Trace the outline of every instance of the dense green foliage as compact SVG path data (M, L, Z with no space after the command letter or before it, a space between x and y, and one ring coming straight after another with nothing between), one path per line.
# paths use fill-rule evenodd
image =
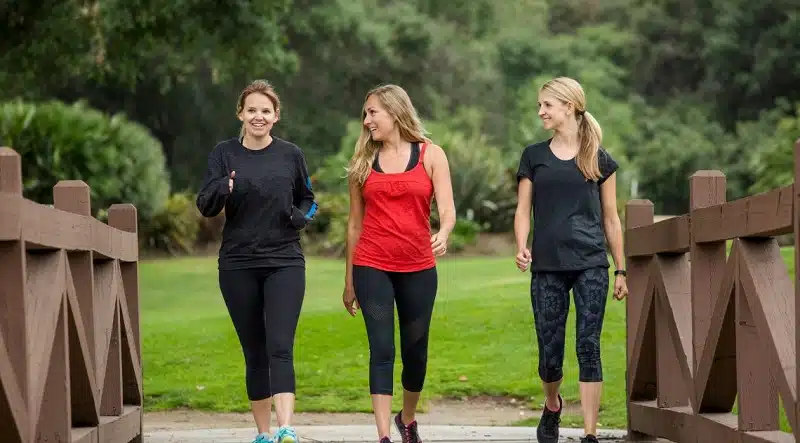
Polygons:
M59 180L82 180L91 186L92 210L95 215L115 203L134 203L143 218L151 217L166 201L170 188L160 143L147 129L121 115L108 116L81 103L69 105L54 101L35 104L21 101L0 103L0 144L12 147L20 154L23 166L23 192L26 197L41 203L53 204L53 187Z
M275 84L283 100L283 116L274 133L301 145L323 196L320 225L309 233L325 234L318 242L338 251L347 208L340 168L351 154L365 93L378 83L397 82L409 91L434 140L451 155L460 218L488 231L509 230L514 172L523 146L547 137L537 118L537 89L546 79L562 74L577 78L587 90L588 108L604 128L604 146L621 164L618 180L620 210L629 197L651 198L660 214L684 213L688 208L688 177L698 169L721 169L728 177L728 200L792 182L792 145L799 137L800 75L800 15L791 0L710 0L521 0L512 2L485 0L248 0L216 6L194 0L180 0L169 6L153 3L107 1L88 8L84 2L47 0L39 9L16 3L0 12L9 26L0 32L0 100L21 96L31 100L85 100L94 107L110 113L123 112L149 129L162 145L173 189L197 192L208 152L218 140L236 134L235 101L239 92L252 78L266 78Z

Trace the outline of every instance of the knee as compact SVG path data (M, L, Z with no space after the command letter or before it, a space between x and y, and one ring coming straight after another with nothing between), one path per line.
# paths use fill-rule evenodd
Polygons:
M540 378L544 383L553 383L559 381L563 378L563 370L561 361L549 360L540 360L540 362L538 370Z
M602 368L600 348L599 344L594 341L589 340L585 340L577 344L577 356L579 368L579 381L584 382L598 382L602 381Z
M396 350L393 342L385 340L375 340L370 343L370 362L373 364L394 364Z

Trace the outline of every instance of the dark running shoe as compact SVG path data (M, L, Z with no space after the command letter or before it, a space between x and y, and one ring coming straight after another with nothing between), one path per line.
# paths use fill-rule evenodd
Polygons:
M392 442L389 437L382 437L379 443L392 443Z
M422 443L418 433L418 429L416 419L411 423L407 425L403 424L401 416L402 411L395 416L394 422L402 438L402 443Z
M540 443L558 443L559 435L560 416L563 409L563 400L559 393L559 410L556 412L551 411L547 406L545 402L539 424L537 427L537 441Z
M581 443L599 443L597 437L591 434L588 434L588 435L582 438L581 439Z

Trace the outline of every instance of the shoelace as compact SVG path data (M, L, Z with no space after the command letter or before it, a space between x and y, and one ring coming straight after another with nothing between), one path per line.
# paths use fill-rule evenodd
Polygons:
M421 441L418 434L417 425L416 421L415 421L409 425L404 426L405 436L408 443L421 443Z

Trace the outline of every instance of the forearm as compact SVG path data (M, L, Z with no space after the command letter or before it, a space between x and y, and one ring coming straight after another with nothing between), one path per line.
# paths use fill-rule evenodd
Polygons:
M456 214L454 206L446 209L439 209L439 232L447 236L452 232L455 226L456 220Z
M205 217L213 217L219 214L224 207L228 196L230 192L227 177L222 177L212 180L207 180L203 185L196 198L196 205L200 213Z
M518 209L515 214L514 223L514 231L517 247L517 251L527 247L528 238L530 231L530 214L526 214Z
M347 288L352 285L353 258L355 247L360 236L361 230L360 226L354 226L349 224L347 233L346 246L346 265L345 284Z
M624 259L623 236L621 222L618 215L615 212L614 214L604 218L604 226L606 238L608 242L613 261L616 269L624 269L625 267Z

